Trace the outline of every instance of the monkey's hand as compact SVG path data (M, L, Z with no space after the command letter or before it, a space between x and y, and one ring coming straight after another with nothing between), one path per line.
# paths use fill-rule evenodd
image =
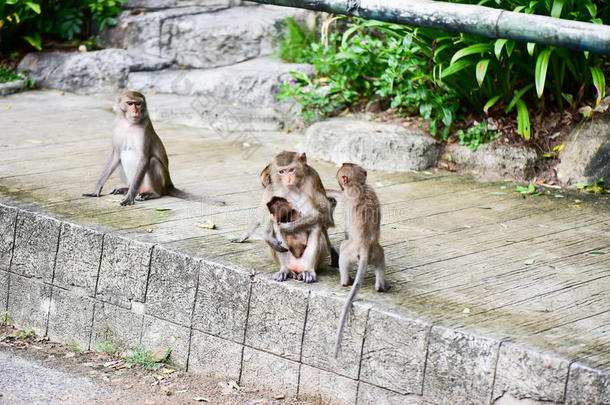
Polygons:
M89 197L99 197L102 195L98 192L93 192L91 193L83 193L82 196Z
M282 245L282 243L278 240L275 240L271 241L267 241L270 247L279 252L284 253L288 251L288 249Z

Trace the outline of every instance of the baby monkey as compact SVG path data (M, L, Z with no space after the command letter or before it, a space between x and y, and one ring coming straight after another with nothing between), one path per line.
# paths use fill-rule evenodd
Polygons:
M379 292L385 291L388 287L384 279L385 261L383 248L379 245L381 212L378 198L372 187L366 184L367 172L360 166L350 163L344 163L337 173L337 180L342 191L343 197L345 217L345 240L341 243L339 259L340 282L342 286L347 286L350 281L349 273L350 267L353 263L358 263L358 268L355 279L342 311L338 327L334 356L337 358L347 318L354 299L363 281L368 263L374 265L376 275L375 290Z
M267 204L267 206L274 222L277 223L283 223L292 222L300 218L302 214L293 208L289 201L282 197L274 196ZM301 258L306 247L309 234L310 233L306 231L283 235L288 249L296 259ZM271 231L273 231L275 227L271 227Z
M121 194L125 195L120 205L132 205L136 201L158 198L165 195L192 200L198 200L202 198L175 188L170 177L168 166L168 158L164 145L154 129L148 113L145 97L141 93L132 91L124 91L117 100L117 115L115 121L111 152L102 174L97 182L94 192L82 194L88 197L99 197L103 186L112 173L119 168L122 179L127 183L128 187L113 189L109 194ZM223 201L205 200L221 205L226 205Z

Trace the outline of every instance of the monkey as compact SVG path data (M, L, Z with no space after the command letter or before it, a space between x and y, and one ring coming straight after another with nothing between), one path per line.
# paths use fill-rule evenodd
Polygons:
M299 154L295 152L283 151L272 159L270 166L271 183L274 195L288 200L296 210L300 212L301 216L293 222L282 222L277 224L277 232L276 237L280 238L305 231L309 232L308 242L302 257L298 259L298 268L290 268L295 262L291 260L294 256L289 252L282 253L272 250L271 254L280 265L280 269L274 276L277 281L283 281L293 276L295 269L301 272L299 277L307 283L316 282L316 270L324 257L330 253L328 239L324 232L332 223L331 206L316 170L307 164L307 158L305 153Z
M113 189L109 194L121 194L125 196L121 202L121 206L132 205L136 201L140 201L158 198L164 195L169 195L180 198L199 201L200 197L187 193L176 188L171 181L168 166L168 158L164 145L154 129L148 113L145 97L141 93L132 91L125 91L117 98L117 115L115 121L111 152L102 174L96 184L94 192L81 194L87 197L99 197L104 184L118 166L121 176L128 186L123 188L118 187ZM222 201L205 199L219 205L227 205Z
M385 263L384 251L379 243L381 214L379 200L373 188L366 184L367 173L365 169L353 163L344 163L337 173L336 177L343 194L345 217L345 229L346 239L341 243L339 260L340 282L342 286L347 286L350 281L349 273L350 267L353 263L359 263L355 279L342 311L339 322L337 333L337 338L334 350L334 358L337 358L347 318L354 299L363 281L367 266L369 263L375 266L375 291L382 292L388 290L388 285L384 279Z
M259 176L264 191L262 198L261 205L256 216L257 219L250 224L248 228L241 237L231 239L230 241L234 243L243 243L252 236L261 225L266 224L264 239L269 245L282 254L288 250L273 236L273 225L267 208L267 204L273 196L273 185L271 179L271 162L261 172ZM323 233L330 251L330 267L338 268L338 253L331 243L328 235L327 228L334 226L333 214L338 201L333 197L327 197L330 205L329 217L327 226L323 228ZM311 169L311 173L315 184L315 188L319 190L323 188L322 182L318 174L315 170Z
M300 218L301 213L292 208L291 204L284 198L275 196L266 204L271 214L272 218L275 223L292 222ZM304 231L293 234L287 235L284 238L288 249L296 259L300 259L307 245L308 232Z

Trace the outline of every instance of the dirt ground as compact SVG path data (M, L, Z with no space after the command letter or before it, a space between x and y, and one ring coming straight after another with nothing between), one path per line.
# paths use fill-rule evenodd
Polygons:
M145 405L167 404L178 405L199 403L269 405L300 405L323 404L319 401L301 401L286 397L281 393L240 386L234 381L229 381L187 373L173 365L161 362L155 364L156 370L148 372L142 365L128 362L117 353L111 354L93 351L83 351L75 347L50 341L45 338L15 328L4 324L0 329L0 405L33 404L132 404Z

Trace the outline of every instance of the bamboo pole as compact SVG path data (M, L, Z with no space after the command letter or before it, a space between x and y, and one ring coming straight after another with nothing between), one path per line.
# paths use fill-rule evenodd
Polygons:
M529 42L533 42L576 50L610 54L610 26L515 12L476 5L451 3L428 0L249 0L259 3L314 10L360 17L405 25L476 34L492 38L504 38Z

